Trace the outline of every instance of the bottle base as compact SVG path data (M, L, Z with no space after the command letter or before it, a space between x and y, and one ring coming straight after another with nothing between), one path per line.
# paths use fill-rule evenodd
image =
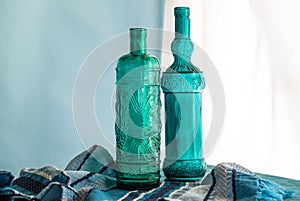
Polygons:
M164 166L163 171L167 179L171 180L182 181L196 181L201 179L205 174L207 167L206 169L206 164L204 160L200 159L194 160L177 160L175 161L166 159L164 163Z
M156 180L152 181L145 181L127 180L123 180L117 179L117 188L129 190L147 190L159 187L160 183L159 179L157 182Z
M117 187L121 189L134 190L151 189L159 187L160 183L160 172L158 171L156 172L150 172L142 174L125 173L121 172L116 172L117 186Z
M186 178L182 177L183 178L179 177L167 177L168 180L179 181L183 182L187 182L192 181L190 182L197 181L198 181L202 179L204 177L195 177L191 178L187 177Z

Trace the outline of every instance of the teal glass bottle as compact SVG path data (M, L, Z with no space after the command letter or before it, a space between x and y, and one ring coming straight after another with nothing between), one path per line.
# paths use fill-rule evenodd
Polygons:
M173 64L163 73L162 82L162 88L165 95L165 105L166 117L165 132L166 154L163 171L166 177L173 180L193 181L201 179L204 175L206 170L206 164L202 155L202 116L201 112L202 102L202 98L201 94L205 86L205 82L202 72L191 63L191 57L193 50L193 44L190 38L190 22L189 15L190 11L188 7L175 7L175 38L171 44L171 48L174 58Z
M147 30L143 28L132 28L130 31L130 53L119 58L116 70L116 102L115 106L116 112L115 128L116 140L116 163L117 169L116 173L117 183L117 187L125 189L150 189L159 186L160 178L160 137L161 127L160 112L161 108L160 91L160 67L158 59L151 55L147 54L146 49L146 40Z

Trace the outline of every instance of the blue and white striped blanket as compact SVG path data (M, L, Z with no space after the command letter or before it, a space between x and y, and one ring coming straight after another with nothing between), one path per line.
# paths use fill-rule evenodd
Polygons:
M14 179L10 172L0 171L0 201L17 200L38 200L45 201L72 200L79 201L120 200L124 201L141 200L151 201L152 200L170 200L174 201L179 200L238 200L249 201L255 200L278 201L282 200L293 195L293 191L287 190L275 183L258 177L247 169L236 164L228 163L223 163L216 166L205 177L202 181L192 182L177 182L165 180L162 176L162 181L158 189L146 190L138 190L132 191L117 189L116 184L115 173L111 168L114 164L113 158L103 147L95 145L88 150L83 152L70 161L65 170L60 170L52 166L49 166L38 169L30 169L26 168L22 170L19 177Z

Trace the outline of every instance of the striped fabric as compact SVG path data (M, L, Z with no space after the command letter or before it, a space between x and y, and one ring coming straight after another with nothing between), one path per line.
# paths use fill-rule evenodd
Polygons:
M234 201L238 200L245 201L281 201L294 195L294 191L288 190L277 184L268 180L260 178L253 173L249 170L237 164L233 163L222 163L214 167L210 173L203 178L200 185L196 186L178 197L171 198L166 200L172 201L179 200L189 200L194 201L198 200L209 201Z
M12 175L8 172L4 171L0 171L0 201L17 200L28 200L55 201L60 200L91 201L112 200L127 201L142 200L146 201L159 200L170 200L174 201L183 200L246 200L271 200L278 201L291 196L293 193L270 181L261 179L247 169L236 164L226 163L217 165L202 181L190 182L175 182L162 179L161 185L158 188L150 190L138 190L132 191L117 189L115 175L112 169L114 162L112 157L103 147L95 145L88 150L83 152L74 158L67 166L65 170L60 170L52 166L48 166L38 169L30 169L26 168L21 171L20 176L12 181Z

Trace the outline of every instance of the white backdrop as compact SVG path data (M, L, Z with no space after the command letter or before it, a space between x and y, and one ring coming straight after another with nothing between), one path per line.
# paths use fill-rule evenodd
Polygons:
M225 124L221 138L214 150L206 159L209 164L215 164L226 161L236 162L254 171L300 179L300 132L300 56L300 1L296 0L213 0L183 1L167 0L165 8L165 29L173 31L174 27L173 7L178 6L189 6L191 10L191 37L194 42L201 46L215 64L223 83L226 97L226 117ZM212 112L209 108L209 94L204 92L204 136L209 124L208 118ZM167 62L163 58L163 65Z

